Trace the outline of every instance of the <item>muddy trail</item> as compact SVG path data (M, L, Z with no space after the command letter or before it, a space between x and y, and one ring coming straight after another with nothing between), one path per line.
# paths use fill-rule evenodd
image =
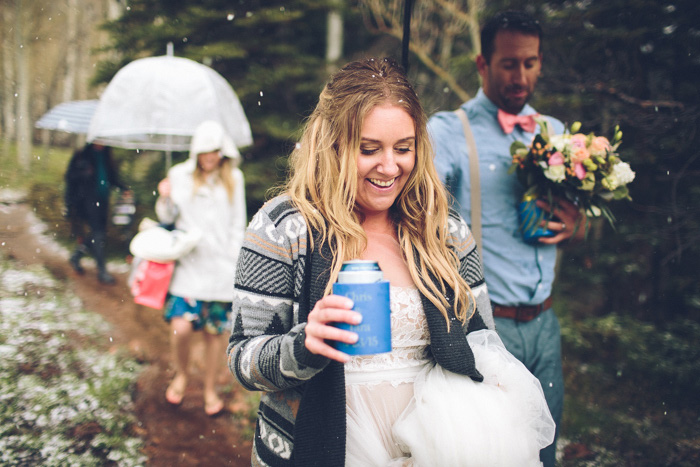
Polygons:
M216 417L209 417L204 412L201 380L203 347L198 334L193 347L191 378L182 405L173 408L164 398L165 389L173 374L170 360L168 328L159 311L134 304L126 283L128 273L111 271L117 280L115 285L108 286L98 283L94 268L87 264L85 275L77 275L68 264L66 252L48 240L35 220L30 206L20 200L0 200L0 242L6 255L22 264L41 264L68 288L80 297L86 310L100 314L113 326L110 345L127 349L144 366L134 394L135 414L139 421L136 432L145 442L144 450L150 466L194 465L211 466L250 466L251 443L241 434L251 430L250 423L242 414L251 408L246 405L245 392L233 380L227 369L223 367L219 380L219 389L227 404L227 411Z

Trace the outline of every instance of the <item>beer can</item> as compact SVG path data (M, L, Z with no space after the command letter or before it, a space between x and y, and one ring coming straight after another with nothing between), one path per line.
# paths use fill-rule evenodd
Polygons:
M350 260L344 262L338 275L337 283L371 283L383 281L383 273L381 270L377 261L369 260Z
M368 355L382 353L391 351L390 293L389 282L384 280L382 271L376 261L358 260L351 260L343 263L337 281L333 286L333 293L351 298L354 303L353 310L359 312L362 316L362 322L357 325L351 325L347 323L333 323L336 327L358 333L358 341L354 344L348 344L336 341L330 342L335 348L350 355Z

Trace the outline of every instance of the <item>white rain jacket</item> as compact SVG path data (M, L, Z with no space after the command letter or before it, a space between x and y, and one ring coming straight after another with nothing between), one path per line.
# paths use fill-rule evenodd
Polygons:
M197 154L221 149L224 156L239 159L240 155L233 144L224 144L221 139L229 139L215 126L199 131L204 124L198 128L193 138L189 161L173 166L168 173L172 195L168 198L159 197L156 203L156 213L161 222L174 223L176 228L187 232L196 229L202 232L201 240L193 250L178 260L168 291L173 295L206 301L217 301L230 302L233 298L235 269L247 222L244 181L243 173L237 168L233 168L234 192L230 203L227 192L222 183L214 183L210 180L193 193L195 167Z

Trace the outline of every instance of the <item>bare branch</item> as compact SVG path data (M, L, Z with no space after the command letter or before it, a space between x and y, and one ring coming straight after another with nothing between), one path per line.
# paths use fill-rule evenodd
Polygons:
M423 65L429 70L463 101L470 97L463 87L459 85L455 76L450 70L451 61L455 54L455 45L458 41L462 50L471 48L473 56L480 46L478 19L479 13L483 6L483 0L423 0L416 4L411 23L411 37L409 48ZM401 40L403 36L402 17L402 10L403 1L395 0L360 0L364 11L369 13L375 30Z
M599 82L594 84L594 90L598 92L610 95L617 98L626 103L632 104L644 108L667 108L683 110L684 108L684 104L676 101L656 100L658 101L650 100L645 100L634 97L620 91L613 87L611 87Z
M470 94L459 85L454 77L446 70L436 64L424 50L418 48L411 42L410 48L418 57L424 65L432 71L449 86L452 91L456 93L463 102L467 101L471 98Z

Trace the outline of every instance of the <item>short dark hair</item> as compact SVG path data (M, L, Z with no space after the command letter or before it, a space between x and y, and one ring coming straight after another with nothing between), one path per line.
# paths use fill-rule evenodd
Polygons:
M540 49L543 34L542 29L538 21L529 14L523 11L508 10L499 13L494 16L485 23L481 31L481 54L489 64L494 51L494 44L496 36L499 31L513 31L528 35L536 35L540 40Z

